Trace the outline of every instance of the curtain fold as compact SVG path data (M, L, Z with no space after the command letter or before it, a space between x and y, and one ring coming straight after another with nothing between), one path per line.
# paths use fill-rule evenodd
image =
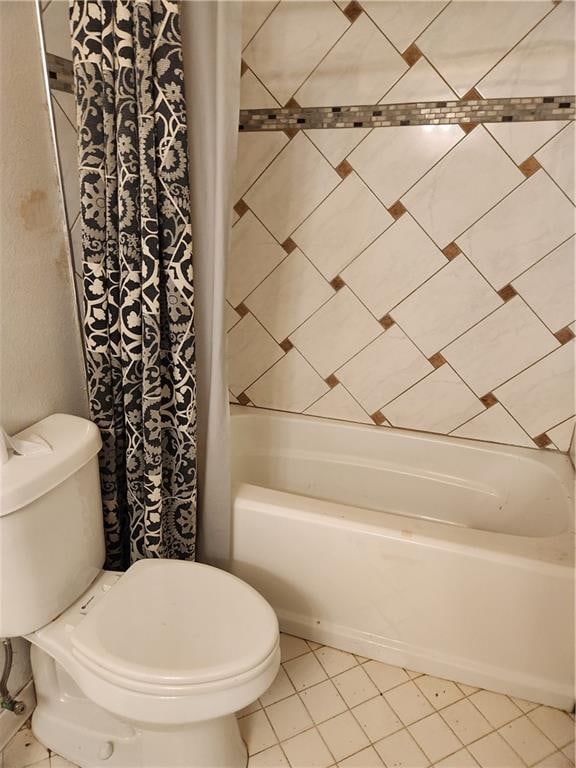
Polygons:
M104 446L100 456L101 479L108 568L119 569L144 556L194 559L196 540L196 380L191 222L187 157L187 133L178 3L167 0L71 0L70 9L79 135L85 334L91 415L101 432Z
M198 477L200 512L198 539L199 558L222 568L227 566L230 554L231 532L231 511L228 398L225 359L226 342L225 323L225 282L231 223L232 185L237 143L240 82L242 3L234 0L183 0L181 7L184 68L186 82L193 213L195 280L197 292L195 323L197 339L198 373L198 436L199 454Z

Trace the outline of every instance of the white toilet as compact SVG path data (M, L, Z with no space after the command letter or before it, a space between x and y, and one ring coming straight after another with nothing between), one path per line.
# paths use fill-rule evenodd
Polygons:
M73 416L53 415L24 431L17 437L34 440L34 434L44 439L51 450L12 457L1 467L0 526L0 638L24 635L32 642L32 664L38 703L31 728L42 743L83 768L106 766L121 768L244 768L248 759L234 713L256 700L269 687L278 672L280 659L278 622L272 609L257 591L225 571L197 563L168 560L140 560L124 573L103 571L104 548L97 454L102 442L94 424Z

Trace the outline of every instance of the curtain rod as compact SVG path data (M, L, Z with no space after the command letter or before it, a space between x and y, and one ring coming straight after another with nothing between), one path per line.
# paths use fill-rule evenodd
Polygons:
M485 99L473 89L462 98L453 100L353 106L344 105L336 106L301 107L292 98L284 108L242 109L239 116L239 131L244 132L269 131L283 131L290 136L303 129L362 128L459 124L464 130L470 130L479 123L529 122L555 120L575 120L575 95L561 96L541 96ZM71 60L46 53L48 75L51 89L73 93L73 69Z

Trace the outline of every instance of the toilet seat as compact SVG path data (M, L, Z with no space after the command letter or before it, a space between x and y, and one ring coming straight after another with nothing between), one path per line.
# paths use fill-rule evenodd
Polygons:
M280 659L278 623L274 611L257 591L228 572L198 563L154 559L139 561L122 574L103 571L85 594L61 616L27 638L58 660L89 699L119 717L156 725L177 725L227 716L253 702L271 685L279 669Z
M198 563L170 560L142 560L132 566L91 610L72 635L72 652L79 662L125 688L147 692L190 689L197 686L220 687L230 681L253 677L274 651L278 642L278 623L272 607L253 588L225 571Z

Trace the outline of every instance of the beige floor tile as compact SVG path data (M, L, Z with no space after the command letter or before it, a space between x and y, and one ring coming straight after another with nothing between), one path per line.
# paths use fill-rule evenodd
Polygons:
M373 747L370 746L351 756L342 760L338 764L339 768L382 768L383 764L381 760Z
M429 764L428 759L414 740L407 730L402 730L376 743L374 747L388 768L426 768Z
M482 768L520 768L524 765L521 759L498 733L492 733L467 746L468 749Z
M444 708L441 713L443 717L462 742L466 745L480 738L493 730L489 723L477 709L466 699Z
M353 654L342 651L326 646L324 646L315 652L315 654L329 676L331 677L341 673L357 665L357 662Z
M347 706L334 685L329 679L316 685L307 688L300 693L301 698L316 724L323 722L333 717L346 711Z
M286 741L282 745L290 762L291 768L327 768L333 764L334 759L321 737L316 729L311 729L292 738Z
M526 715L500 728L498 732L522 758L528 765L532 765L543 758L555 751L554 745L530 720Z
M266 707L279 701L295 693L294 688L282 666L280 669L276 678L268 690L260 698L261 704Z
M333 682L344 699L348 707L352 707L378 695L378 690L370 678L361 666L357 666L334 677Z
M439 714L433 714L411 725L408 729L415 740L430 760L435 762L444 758L461 748L461 744L454 734L446 724Z
M478 768L478 764L467 749L462 749L436 763L435 768Z
M480 711L488 721L495 729L499 728L522 714L521 710L516 706L510 698L504 695L484 690L481 690L470 696L470 700Z
M408 725L433 713L434 709L425 697L412 681L411 681L385 693L384 695L387 701L405 725Z
M239 725L242 736L247 746L250 755L255 754L277 743L277 738L263 709L254 713L240 719Z
M352 713L360 724L370 740L373 743L403 728L403 726L400 720L382 696L378 696L353 708Z
M280 633L281 662L283 663L297 657L305 654L310 651L306 641L302 639L285 633Z
M276 703L266 707L266 713L278 737L281 741L291 737L313 726L313 722L297 694Z
M3 751L3 768L25 768L49 757L48 750L36 738L33 734L30 728L22 728L10 741Z
M346 712L318 726L319 730L335 759L339 761L370 745L369 740L360 727L350 712Z
M370 660L363 665L363 667L377 687L380 692L385 692L408 681L410 676L401 668L386 664L378 661Z
M290 768L289 763L280 746L276 745L249 757L247 768Z
M573 763L560 751L558 751L548 756L538 763L537 763L535 768L573 768Z
M447 706L463 698L463 694L456 684L450 681L427 675L423 675L415 680L415 683L437 710Z
M297 691L301 691L326 679L327 675L315 656L310 650L308 653L304 655L286 662L284 666L293 684Z

